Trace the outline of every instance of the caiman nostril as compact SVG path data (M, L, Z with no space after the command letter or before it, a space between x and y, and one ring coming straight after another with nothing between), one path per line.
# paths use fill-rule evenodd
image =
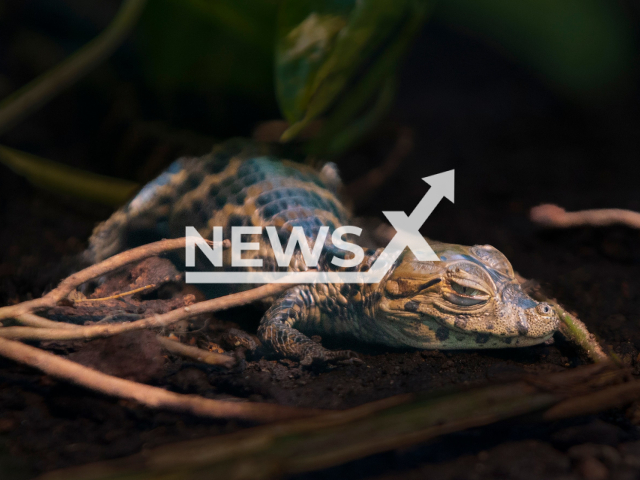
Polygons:
M552 307L549 304L545 303L540 303L536 308L536 309L540 314L545 315L551 315L553 311Z

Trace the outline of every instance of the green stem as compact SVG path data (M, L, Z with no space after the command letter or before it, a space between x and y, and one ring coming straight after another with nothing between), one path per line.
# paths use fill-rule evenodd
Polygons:
M554 299L550 298L545 295L537 287L523 287L531 297L538 301L549 303L554 309L561 320L560 331L564 336L584 350L589 357L594 363L611 361L612 359L603 349L594 335L590 333L585 324L565 309ZM527 283L526 279L516 274L519 281L523 285Z
M78 198L116 207L121 205L128 200L139 187L137 183L126 180L101 175L79 169L0 145L0 162L18 174L26 178L34 185L52 192L66 194Z
M116 16L105 30L98 36L74 54L58 65L30 82L0 102L0 135L4 133L49 101L57 94L72 85L112 54L121 43L136 23L142 13L146 0L124 0Z
M561 328L561 332L583 349L594 362L604 362L611 361L610 357L604 351L593 334L589 332L585 324L576 317L568 312L556 302L552 300L547 300L553 307L560 318L562 323Z

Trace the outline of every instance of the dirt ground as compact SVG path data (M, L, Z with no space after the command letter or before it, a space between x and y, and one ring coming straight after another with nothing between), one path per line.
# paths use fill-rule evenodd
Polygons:
M401 79L399 97L388 124L410 126L416 135L414 151L360 215L380 216L381 210L411 210L427 189L421 177L456 168L456 204L442 202L422 231L434 239L464 244L491 244L504 252L521 275L539 281L545 290L578 315L605 346L640 374L640 285L637 276L640 259L640 232L623 227L579 228L563 231L543 231L528 222L528 208L543 203L554 202L568 209L617 207L640 210L639 114L638 99L605 109L575 105L561 99L534 77L476 41L432 23L409 54ZM346 408L391 395L510 380L524 374L560 371L586 363L573 346L560 340L553 345L496 351L414 352L363 351L364 363L311 372L290 361L254 360L229 372L164 355L151 334L130 335L105 340L48 344L50 350L111 373L182 392L217 398L233 397L307 407ZM497 478L506 479L639 479L640 473L640 406L543 425L520 419L454 434L410 449L382 454L302 477L473 479ZM31 478L39 472L127 455L165 443L235 431L248 425L154 411L77 388L0 358L0 469L6 478ZM81 252L95 223L109 216L109 209L65 199L32 188L26 181L0 166L0 305L40 296L73 268L73 256ZM381 160L393 141L391 126L340 163L345 180L356 179L369 162ZM212 339L232 325L256 332L261 308L250 307L215 316L206 330ZM54 120L48 109L12 138L15 145L26 145ZM49 150L73 155L75 148L54 144ZM122 312L131 313L132 306L122 301Z

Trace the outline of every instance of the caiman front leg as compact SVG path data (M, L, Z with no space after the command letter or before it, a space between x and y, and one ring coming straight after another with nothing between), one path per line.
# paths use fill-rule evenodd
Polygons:
M283 357L299 360L302 365L310 365L314 363L321 363L334 362L357 358L356 354L348 350L333 351L326 349L306 336L296 328L312 322L319 322L321 313L319 308L316 304L308 286L304 285L291 288L278 298L265 314L262 319L258 331L258 336L267 349Z

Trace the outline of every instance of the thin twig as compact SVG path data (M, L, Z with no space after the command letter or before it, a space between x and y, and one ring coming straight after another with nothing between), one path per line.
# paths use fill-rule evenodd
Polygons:
M276 296L292 286L288 284L267 284L253 289L224 296L200 302L159 315L131 322L105 325L98 325L82 326L72 329L23 327L19 326L0 328L0 337L12 339L33 340L57 340L90 339L111 336L129 331L162 327L205 313L209 313L247 304L267 297Z
M105 30L93 40L67 59L52 69L27 84L0 103L0 134L5 132L54 97L58 93L72 85L112 54L123 41L136 23L143 10L146 0L124 0L116 16Z
M617 224L625 225L636 229L640 229L640 213L628 210L620 209L600 209L586 210L574 212L568 212L559 206L550 204L544 204L531 209L530 217L533 222L546 227L561 228L565 228L581 226L605 226Z
M16 320L24 325L31 327L43 328L72 329L83 328L79 325L70 323L53 321L50 320L31 313L25 313L16 318Z
M82 303L97 302L101 302L109 300L116 299L131 295L147 290L156 286L155 284L152 284L137 288L129 291L116 294L107 297L95 298L88 298L79 300L75 300L75 304Z
M0 307L0 320L8 318L15 318L23 314L47 308L54 308L59 301L64 299L80 285L131 263L164 253L171 250L186 247L186 238L163 240L145 245L122 252L99 263L91 266L64 279L57 287L41 298L23 302L15 305ZM229 246L229 241L225 240L222 246ZM211 246L214 242L207 241Z
M35 368L47 374L108 395L137 401L141 404L149 407L166 409L214 418L234 418L253 421L266 422L287 419L307 417L319 414L321 410L297 408L265 403L239 402L232 402L209 399L193 395L185 395L167 391L161 388L150 386L108 375L39 349L22 343L0 338L0 355L18 362Z
M315 415L320 410L306 410L267 404L256 404L218 401L195 396L182 395L104 374L41 350L7 339L14 338L37 340L87 339L113 335L133 330L162 327L203 313L212 312L246 304L260 299L277 295L291 286L286 284L263 285L254 289L201 302L165 313L133 322L111 325L79 326L51 321L33 314L33 310L54 306L82 283L136 261L173 249L185 246L185 238L161 241L124 252L79 272L62 281L58 287L40 299L0 308L0 319L12 317L29 326L0 328L0 355L39 369L48 374L109 395L135 400L150 407L171 409L214 418L235 418L258 421L271 421ZM206 363L231 366L235 361L225 356L188 347L179 351ZM164 346L168 348L176 349L176 345Z
M211 352L192 346L186 345L178 341L159 335L157 339L161 346L170 352L193 359L206 364L222 366L229 368L233 366L236 362L234 358L217 352Z

